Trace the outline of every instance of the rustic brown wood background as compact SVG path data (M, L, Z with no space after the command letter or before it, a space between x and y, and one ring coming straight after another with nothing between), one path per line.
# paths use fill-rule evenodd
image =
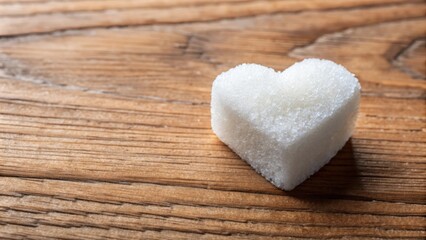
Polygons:
M0 239L220 239L321 238L426 238L426 97L425 71L426 3L414 0L278 1L234 0L104 0L53 1L47 0L0 0ZM212 80L221 72L242 62L256 62L280 70L305 57L327 58L342 64L358 76L362 84L362 100L360 114L353 138L331 162L294 191L284 192L275 188L255 172L215 137L210 128L210 92Z

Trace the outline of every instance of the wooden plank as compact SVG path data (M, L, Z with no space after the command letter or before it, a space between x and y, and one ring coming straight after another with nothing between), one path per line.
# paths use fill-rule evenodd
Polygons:
M388 2L402 3L411 2L417 5L418 16L423 16L424 10L424 6L421 1L415 0L410 1L404 0L365 0L361 1L357 0L335 1L304 0L302 1L243 1L239 3L231 3L225 2L221 4L213 3L198 5L192 1L186 6L180 6L174 7L175 3L161 9L145 8L138 9L138 8L116 11L121 8L113 4L110 11L106 11L107 7L103 11L91 10L92 3L86 3L80 8L65 14L60 13L53 13L45 12L46 8L42 9L41 14L32 15L32 11L24 13L24 16L10 16L7 5L2 7L6 9L0 11L7 15L4 17L0 17L0 35L16 35L28 33L42 33L60 30L77 29L100 27L139 25L187 23L213 21L243 17L250 17L258 15L271 14L283 12L297 12L305 10L316 10L342 8L375 6L377 4ZM33 5L28 8L38 8Z
M371 238L422 239L426 237L426 105L425 61L426 7L423 1L375 0L351 1L286 1L206 0L152 1L82 0L76 1L0 0L0 239L214 239ZM218 73L243 62L255 62L283 70L296 61L308 57L328 58L344 65L360 79L362 87L361 109L353 137L330 163L292 192L284 192L274 187L254 171L215 137L210 128L210 92L212 80Z

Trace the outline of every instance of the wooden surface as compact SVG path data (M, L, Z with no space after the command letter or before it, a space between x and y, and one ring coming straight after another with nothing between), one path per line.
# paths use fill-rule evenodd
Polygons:
M206 239L369 238L426 239L426 99L425 68L426 5L424 1L394 0L300 1L200 0L94 1L0 0L0 239ZM305 57L327 58L342 64L357 75L362 85L361 110L353 137L332 161L294 191L284 192L275 188L254 171L215 137L210 128L210 93L212 80L221 72L242 62L256 62L280 70Z

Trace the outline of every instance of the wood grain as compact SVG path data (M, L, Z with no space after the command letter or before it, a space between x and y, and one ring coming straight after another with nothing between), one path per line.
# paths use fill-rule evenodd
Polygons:
M426 239L426 56L425 52L426 22L426 4L422 1L393 0L299 1L202 0L156 1L81 0L77 1L0 0L0 239L210 239L367 238ZM275 188L255 172L215 137L210 128L210 88L215 75L242 62L255 62L281 70L306 57L327 58L344 65L360 79L362 87L361 109L353 137L330 163L292 192L284 192Z

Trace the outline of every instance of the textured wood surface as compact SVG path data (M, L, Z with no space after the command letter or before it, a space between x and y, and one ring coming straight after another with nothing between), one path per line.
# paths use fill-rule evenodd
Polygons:
M426 235L426 97L425 69L426 5L424 1L396 0L299 1L195 0L98 1L0 0L0 239L209 239L368 238L425 239ZM362 85L361 110L353 137L332 161L294 191L284 192L275 188L255 172L215 137L210 128L210 91L212 81L217 74L242 62L255 62L281 70L306 57L328 58L342 64L357 75Z

